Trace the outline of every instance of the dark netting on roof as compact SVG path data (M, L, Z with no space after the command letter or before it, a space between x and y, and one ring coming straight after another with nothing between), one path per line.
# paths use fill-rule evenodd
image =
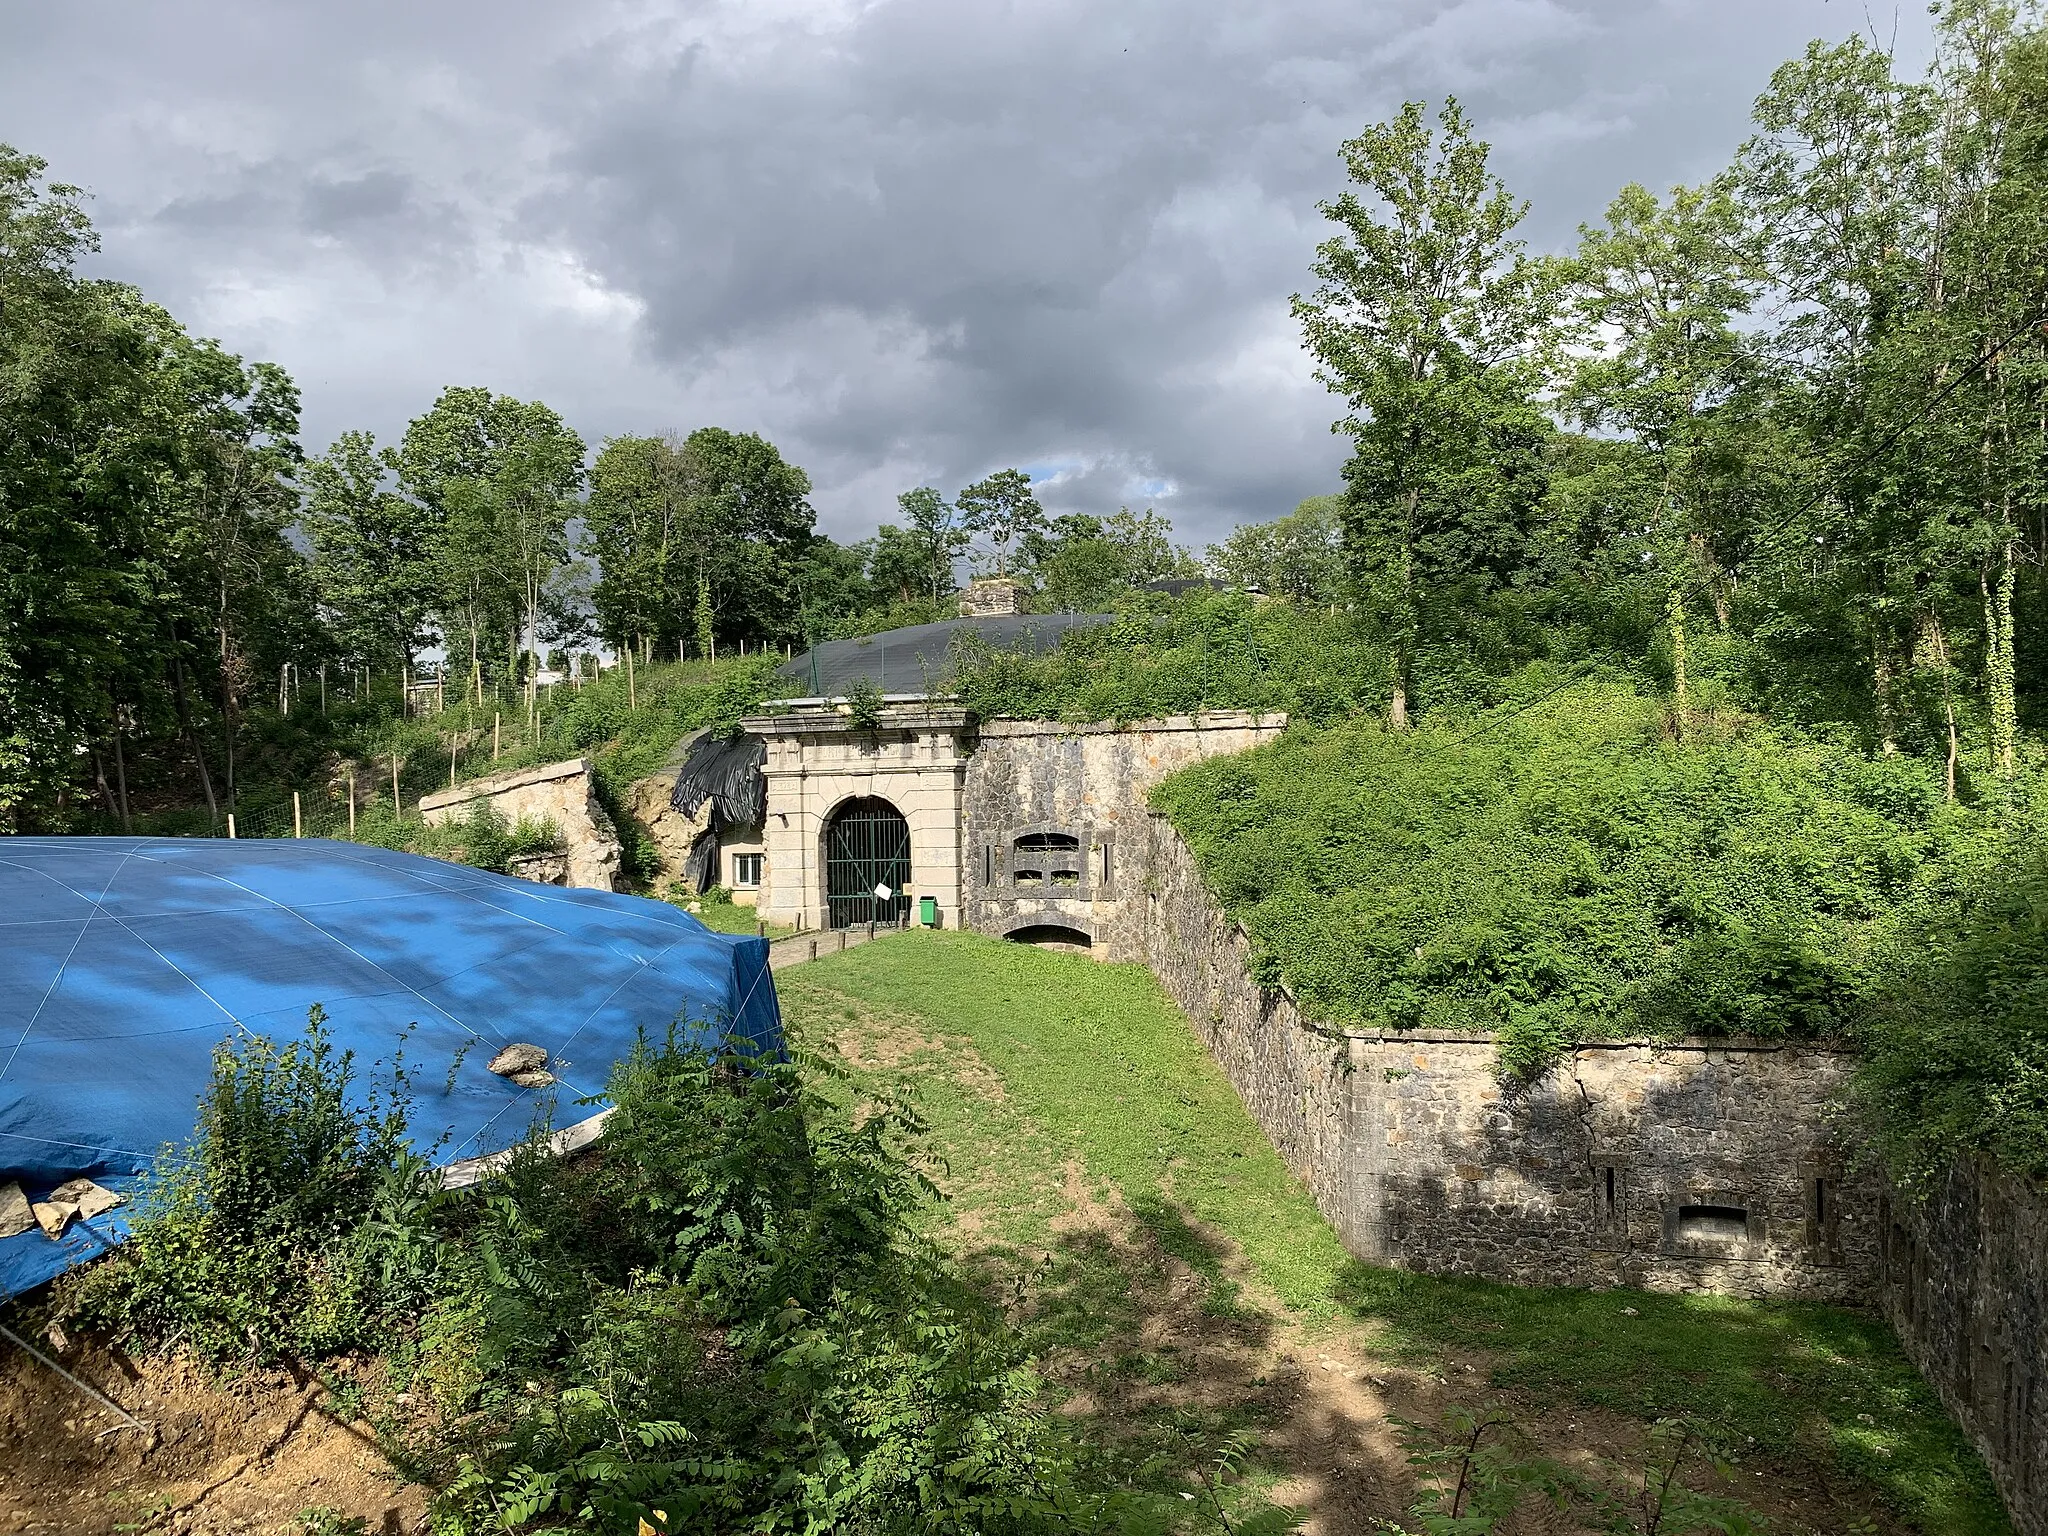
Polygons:
M952 674L956 642L968 634L994 650L1042 652L1053 649L1067 632L1113 622L1113 614L1056 614L966 618L887 631L877 635L823 644L785 664L780 675L795 682L806 697L844 697L859 683L866 680L884 694L921 695L942 691Z
M708 799L713 806L709 825L715 830L731 825L750 826L762 824L765 814L765 782L762 771L766 756L765 742L747 733L725 739L708 733L695 740L677 773L670 804L681 814L692 817Z
M693 1042L731 1040L777 1054L782 1033L764 940L720 936L669 904L598 891L548 887L376 847L330 841L8 837L0 840L0 1188L18 1181L34 1201L77 1176L128 1193L166 1145L191 1136L217 1042L239 1031L296 1038L312 1004L324 1007L335 1042L366 1068L402 1049L415 1086L410 1131L417 1150L454 1163L520 1142L532 1125L536 1094L486 1070L500 1046L525 1041L547 1050L564 1108L604 1091L613 1063L678 1022ZM72 1225L54 1242L37 1229L0 1240L0 1302L90 1258L123 1233L132 1205Z

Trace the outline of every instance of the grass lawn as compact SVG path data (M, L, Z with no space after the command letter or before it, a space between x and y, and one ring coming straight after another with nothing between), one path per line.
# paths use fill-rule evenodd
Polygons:
M963 934L914 932L780 973L777 984L798 1046L842 1059L853 1091L908 1086L928 1122L950 1202L934 1216L943 1239L1013 1288L1074 1412L1100 1412L1155 1455L1161 1441L1210 1445L1229 1431L1259 1430L1280 1492L1328 1515L1316 1527L1335 1531L1385 1506L1386 1492L1337 1493L1351 1439L1388 1441L1384 1404L1410 1392L1412 1416L1455 1404L1514 1415L1558 1453L1584 1443L1625 1461L1643 1425L1684 1414L1707 1422L1744 1463L1730 1483L1789 1528L1995 1534L2009 1529L1981 1465L1877 1318L1839 1308L1706 1297L1521 1289L1371 1268L1351 1260L1149 973ZM1362 1451L1351 1484L1402 1478L1400 1448L1381 1443L1378 1470Z
M684 909L715 932L750 936L762 931L770 940L785 937L797 931L792 927L774 923L761 924L754 907L726 901L716 901L681 893L681 887L662 893L661 898ZM690 910L694 901L697 910Z

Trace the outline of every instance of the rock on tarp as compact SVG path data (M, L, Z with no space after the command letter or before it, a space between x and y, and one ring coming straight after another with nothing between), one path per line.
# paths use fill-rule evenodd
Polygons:
M233 1033L299 1038L312 1005L324 1007L337 1046L354 1051L362 1090L402 1051L413 1093L413 1143L446 1164L498 1151L526 1136L546 1095L490 1073L488 1063L505 1044L528 1041L547 1050L561 1123L593 1116L611 1068L643 1034L657 1043L680 1020L690 1038L776 1056L784 1045L764 940L715 934L674 906L608 892L549 887L364 845L328 840L0 838L0 1186L16 1180L36 1202L75 1177L128 1193L166 1145L190 1137L217 1043ZM56 1242L35 1230L0 1241L0 1297L18 1293L92 1257L122 1235L133 1204L72 1225Z

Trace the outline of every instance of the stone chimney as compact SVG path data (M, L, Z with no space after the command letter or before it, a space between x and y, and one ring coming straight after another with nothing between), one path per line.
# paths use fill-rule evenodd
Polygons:
M974 579L961 595L959 605L959 616L973 618L1017 615L1029 612L1024 593L1015 580L1007 577Z

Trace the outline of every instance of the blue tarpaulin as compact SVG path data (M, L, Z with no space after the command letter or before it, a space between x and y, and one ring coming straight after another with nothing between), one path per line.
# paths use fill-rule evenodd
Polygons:
M658 1042L678 1019L703 1043L729 1038L755 1051L781 1052L781 1024L764 940L716 934L673 906L626 895L543 886L417 856L342 841L12 837L0 840L0 1185L19 1180L32 1200L78 1175L126 1192L168 1145L190 1137L217 1043L238 1033L286 1041L302 1034L310 1006L324 1007L336 1045L356 1053L359 1086L402 1052L411 1085L414 1145L443 1164L498 1151L528 1135L544 1094L491 1074L485 1065L503 1044L528 1041L549 1051L564 1121L595 1113L574 1101L602 1093L609 1071L643 1032ZM51 1241L38 1229L0 1242L0 1297L18 1293L92 1257L123 1232L126 1205Z

